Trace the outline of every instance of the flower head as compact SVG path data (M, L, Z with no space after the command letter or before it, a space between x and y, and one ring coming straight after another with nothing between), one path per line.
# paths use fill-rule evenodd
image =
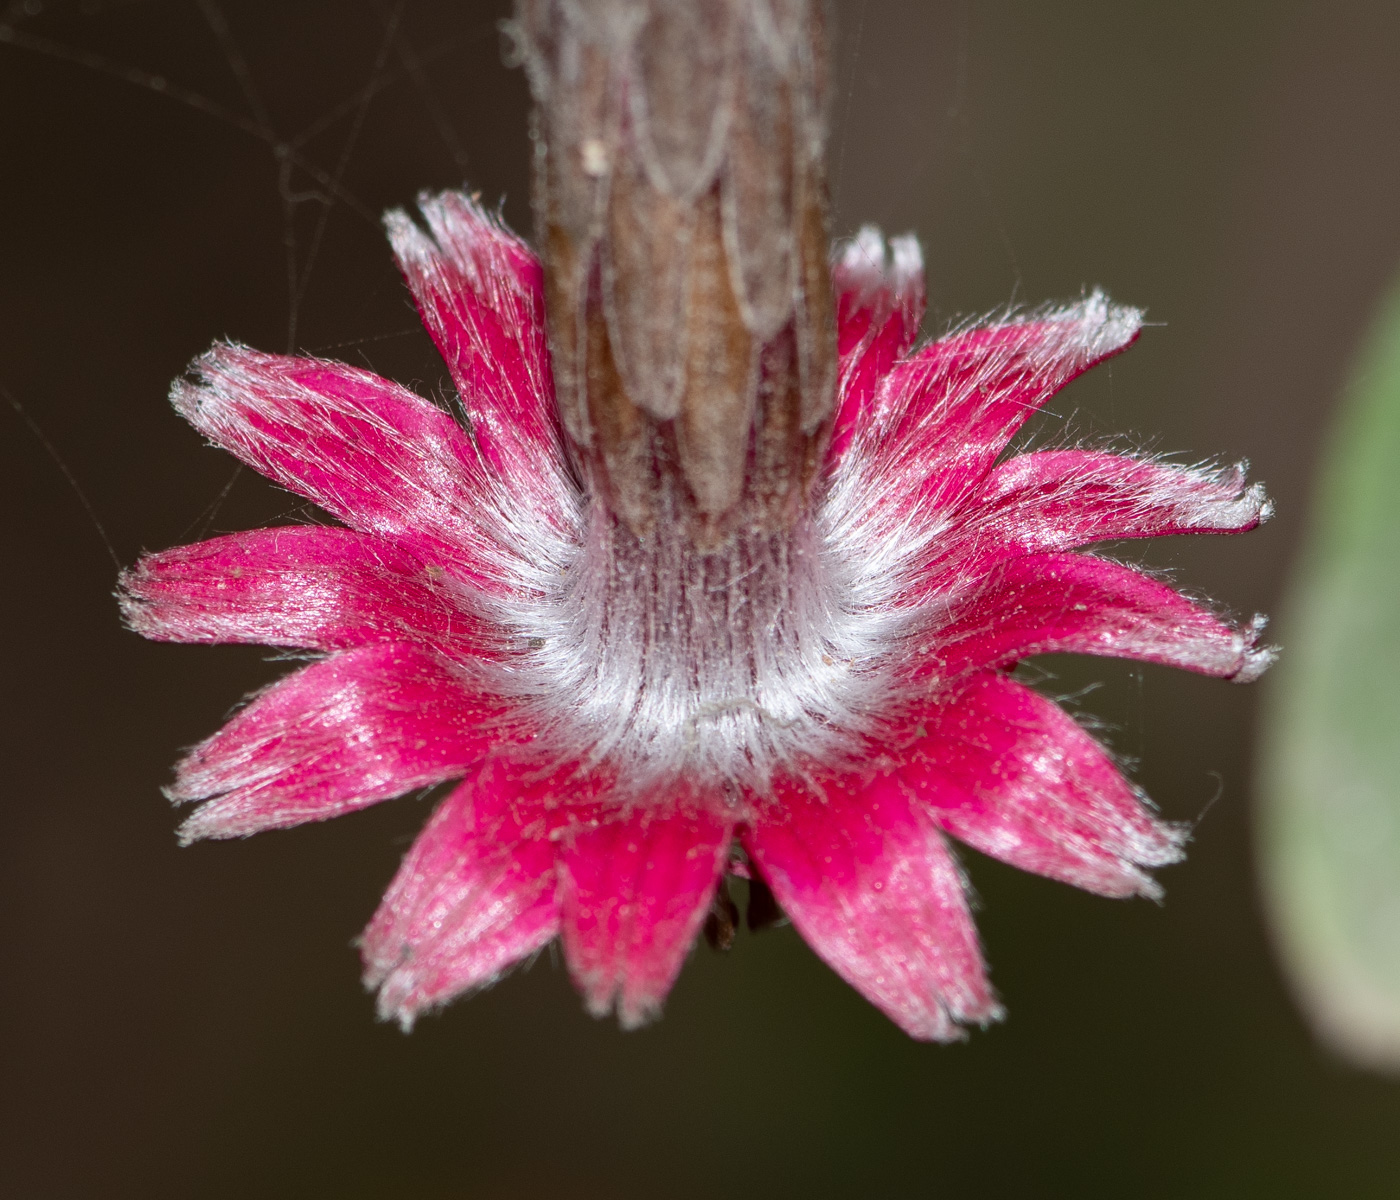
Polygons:
M1110 896L1157 895L1148 870L1180 858L1183 831L1158 819L1099 744L1056 705L1008 674L1022 658L1056 651L1127 657L1245 681L1268 665L1257 622L1238 628L1138 570L1082 550L1104 540L1249 529L1267 516L1266 500L1242 475L1084 449L1005 453L1022 424L1069 380L1133 342L1141 316L1095 293L1072 306L1007 317L914 349L925 297L918 244L866 229L817 274L808 233L787 242L791 285L773 301L743 272L744 244L723 220L739 153L694 167L678 292L651 280L645 306L626 285L626 221L576 246L543 187L546 264L471 199L454 191L420 198L421 224L399 211L386 218L397 261L457 387L465 421L367 370L217 344L173 390L174 405L209 440L320 507L339 524L255 530L146 556L122 578L124 615L153 639L291 646L323 656L260 693L179 765L171 799L200 802L181 830L184 840L234 837L340 815L418 788L458 779L410 850L361 943L382 1015L403 1021L491 981L556 937L590 1009L638 1025L658 1010L729 872L765 885L815 951L913 1036L942 1040L998 1016L949 835L1014 865ZM615 208L634 129L624 121L611 142L575 137L584 175L613 170ZM670 294L682 348L672 354L650 324ZM821 193L800 188L799 225L825 230Z

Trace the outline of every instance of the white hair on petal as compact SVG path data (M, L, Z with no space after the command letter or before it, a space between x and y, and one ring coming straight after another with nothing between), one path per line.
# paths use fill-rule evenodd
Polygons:
M918 240L912 233L890 237L889 242L891 261L890 272L893 286L898 291L902 291L913 282L922 280L924 269L922 253Z
M875 607L894 605L913 581L922 564L939 557L934 544L952 529L949 514L911 503L889 504L889 491L918 483L890 473L891 454L876 447L890 424L915 397L907 394L894 398L895 408L880 423L860 427L818 511L824 541L836 557L861 568L862 584ZM1079 303L1018 314L1008 311L991 320L967 322L953 333L1010 325L1036 326L1039 341L1034 350L1037 360L1082 368L1130 343L1141 327L1143 313L1134 308L1110 305L1103 292L1096 290ZM944 420L949 410L983 390L995 399L1005 361L1001 355L987 355L976 374L960 377L957 389L922 414L909 438L918 439ZM958 593L966 581L949 578L938 591L949 596ZM910 456L920 469L927 469L927 457L921 453Z
M921 248L914 234L898 235L887 240L876 225L868 224L860 228L854 238L839 244L839 250L833 256L833 268L841 277L842 286L866 300L879 289L889 288L896 297L905 296L912 287L921 287L924 267Z
M837 260L840 267L854 276L867 277L873 285L883 281L885 255L885 239L880 229L876 225L868 224L861 227L854 238L844 244Z

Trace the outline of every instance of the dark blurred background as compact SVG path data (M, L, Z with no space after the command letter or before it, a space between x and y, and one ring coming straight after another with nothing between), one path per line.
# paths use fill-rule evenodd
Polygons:
M448 384L394 271L375 217L420 189L469 182L528 230L525 82L502 64L496 3L16 1L0 33L0 383L57 452L62 471L21 416L0 402L5 780L0 819L0 1193L17 1197L687 1197L718 1196L1393 1197L1400 1177L1400 1086L1339 1065L1310 1042L1271 957L1251 867L1250 762L1256 692L1150 667L1051 660L1045 686L1094 718L1170 817L1200 821L1189 862L1165 873L1166 906L1101 900L964 853L1007 1023L951 1048L913 1044L816 960L790 928L741 938L728 956L695 951L658 1026L629 1035L585 1017L561 966L549 958L405 1035L375 1022L351 943L428 808L412 798L325 825L180 851L160 788L179 749L212 732L241 694L288 669L260 649L153 646L120 629L111 595L115 569L69 472L121 560L198 536L300 517L297 503L202 445L165 404L169 381L216 336L362 362L430 393ZM1243 614L1274 607L1303 525L1318 442L1371 307L1400 261L1400 6L1389 0L970 2L842 2L832 157L838 233L869 220L922 235L931 279L928 330L1007 301L1071 298L1095 283L1150 312L1141 344L1063 395L1042 430L1129 431L1137 445L1252 462L1279 502L1277 521L1243 540L1178 539L1133 551Z

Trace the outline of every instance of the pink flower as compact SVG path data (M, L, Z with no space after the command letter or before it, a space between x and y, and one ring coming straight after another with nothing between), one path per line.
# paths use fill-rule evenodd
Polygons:
M418 788L460 778L421 832L362 939L366 976L384 1016L402 1021L488 983L556 937L590 1010L635 1026L656 1014L728 873L757 876L819 955L914 1037L943 1040L999 1016L948 834L1006 862L1110 897L1160 894L1147 870L1179 859L1184 831L1157 818L1100 745L1057 706L1010 676L1018 660L1052 651L1131 657L1243 682L1268 665L1258 622L1237 628L1140 571L1079 550L1103 540L1250 529L1269 514L1259 486L1244 488L1242 467L1216 472L1078 448L1003 455L1024 421L1075 376L1134 341L1141 317L1095 293L1077 304L973 327L911 352L924 305L918 246L865 229L834 264L840 373L835 421L811 505L786 533L738 537L730 553L689 558L670 574L628 552L627 535L584 490L560 432L545 334L541 268L529 249L460 193L422 198L426 232L400 211L386 219L397 259L462 398L466 426L406 389L353 366L216 344L173 389L174 406L208 438L343 524L255 530L146 556L123 577L125 619L145 636L172 641L265 643L323 655L266 690L180 763L170 798L200 802L181 830L183 840L235 837L340 815Z

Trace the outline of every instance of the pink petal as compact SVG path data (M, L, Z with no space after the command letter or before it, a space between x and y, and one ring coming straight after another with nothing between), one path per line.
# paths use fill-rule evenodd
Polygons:
M1156 819L1100 746L1056 704L1002 675L984 674L948 700L919 715L927 735L914 744L898 777L931 811L942 828L981 851L1018 867L1109 896L1161 896L1160 887L1140 869L1179 861L1187 831Z
M1111 306L1098 291L1079 304L1035 318L972 330L933 344L893 368L854 434L860 453L846 456L857 461L896 512L945 512L959 505L979 484L1020 426L1059 390L1092 365L1126 348L1138 336L1142 315L1136 310Z
M1070 450L1026 453L999 464L963 515L968 535L991 536L1001 547L1022 552L1068 550L1096 541L1190 533L1233 533L1251 530L1273 513L1260 484L1245 488L1243 463L1225 471L1197 470L1099 452Z
M832 277L837 296L839 371L838 404L827 463L834 463L848 447L860 414L869 406L880 381L914 342L924 313L926 298L922 258L918 243L911 235L890 239L888 259L884 238L874 226L865 226L833 264Z
M435 654L410 644L388 643L350 650L304 668L263 691L219 732L194 748L180 764L169 797L177 803L205 800L181 828L182 841L239 836L326 819L462 774L502 735L485 725L495 714L481 698L472 694Z
M733 821L698 808L680 807L668 800L661 805L605 815L591 828L579 828L561 843L562 942L574 979L593 1015L603 1016L615 1006L621 1025L631 1029L655 1017L677 976L710 905L730 843Z
M492 760L443 801L411 847L361 941L366 986L379 989L378 1007L381 1016L409 1027L420 1012L442 1004L465 991L489 985L513 964L535 952L555 936L559 925L554 846L549 836L551 822L539 792L528 783L525 769L503 760Z
M375 642L411 640L431 644L458 659L483 652L481 623L460 601L460 589L439 569L427 568L410 553L385 540L343 529L300 526L249 531L143 556L120 580L122 612L131 629L151 639L182 642L244 642L332 651Z
M792 785L781 786L744 836L744 846L785 912L818 955L913 1037L947 1042L960 1036L957 1022L986 1023L1002 1015L989 987L960 872L924 807L911 801L892 780L880 778L863 790L834 781L821 792Z
M470 440L447 414L390 381L340 363L267 354L234 345L217 344L192 365L200 382L177 381L171 401L198 431L268 477L314 502L359 531L402 541L427 564L440 564L479 583L488 583L498 574L480 561L495 548L478 518L488 482Z
M428 226L427 234L402 210L391 210L384 218L394 252L423 319L448 366L472 424L473 439L493 466L513 477L532 455L555 457L561 454L545 330L542 269L530 248L469 197L459 191L419 196L419 207Z
M1261 618L1244 627L1232 627L1169 587L1127 567L1085 554L1040 554L1004 560L967 594L949 601L950 619L930 635L931 646L919 672L953 679L973 670L1006 665L1035 654L1078 653L1156 662L1244 683L1258 677L1274 658L1274 650L1257 644L1263 626Z

